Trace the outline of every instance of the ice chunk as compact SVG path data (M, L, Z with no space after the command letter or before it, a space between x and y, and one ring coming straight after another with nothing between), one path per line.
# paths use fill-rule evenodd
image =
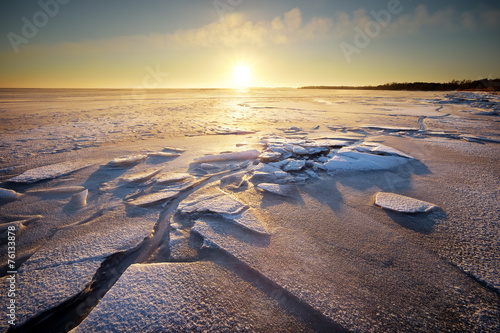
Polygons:
M163 149L168 151L172 151L180 153L182 153L186 151L186 149L171 147L164 147Z
M129 183L133 183L142 182L146 181L158 174L162 169L163 168L159 168L159 169L150 170L132 174L122 178L125 182Z
M320 178L319 177L314 171L310 170L305 170L305 173L310 177L314 179Z
M295 146L292 147L292 151L294 154L301 155L308 155L309 153L310 152L306 149L300 146L295 145Z
M277 167L273 165L269 164L260 163L252 169L257 172L272 173L273 173L277 171L281 171L280 167ZM288 162L284 162L279 165L283 165L287 163ZM275 163L280 163L278 162L277 162Z
M10 201L11 200L15 200L19 198L20 194L12 190L1 188L0 189L0 200Z
M246 174L246 172L239 172L234 174L233 174L222 177L220 181L220 188L227 188L232 190L241 188L241 187L245 186L248 182L244 179L243 178Z
M266 183L262 183L256 186L258 187L258 188L265 191L275 194L288 197L293 196L296 191L296 190L295 186L291 185L276 184Z
M70 203L69 204L75 208L81 208L87 205L88 189L84 189L86 190L80 192L80 193L75 194L71 199Z
M305 144L304 146L307 147L341 147L350 145L353 141L354 140L351 140L329 139L325 138L326 139L320 139L314 140L310 143Z
M70 186L66 187L59 187L51 188L35 189L26 191L26 193L31 194L63 194L81 192L85 190L85 187L81 186Z
M404 213L414 213L427 212L433 209L437 208L437 206L427 202L405 196L392 193L378 192L376 196L375 204L381 207L391 210Z
M279 171L274 172L274 175L279 179L287 179L291 178L290 174L284 171L279 170Z
M284 171L298 171L302 169L305 165L305 161L303 160L288 159L288 162L283 168Z
M338 152L348 151L348 149L356 150L357 151L362 152L366 152L374 154L383 155L392 155L399 156L411 159L413 159L414 158L396 149L381 144L373 143L364 143L364 144L356 146L345 148L347 149L342 149Z
M235 224L259 234L264 235L269 235L268 233L262 224L260 220L257 219L251 209L249 209L238 215L231 215L223 214L223 217L228 221Z
M214 170L219 169L219 167L215 165L207 163L201 163L199 167L204 170Z
M44 166L29 170L20 175L7 180L11 182L26 183L32 183L37 182L43 180L55 178L64 175L80 170L90 166L94 163L89 163L85 161L77 161L73 162L66 162Z
M234 199L225 193L221 192L221 193L206 195L195 195L194 199L182 201L179 205L177 209L183 213L207 213L230 214L239 214L248 207L240 202Z
M138 197L138 198L126 203L130 205L144 207L153 205L161 203L172 199L178 195L181 191L170 190L172 189L165 189L167 190L162 190L158 192L152 193L142 196Z
M246 129L232 128L218 128L214 130L216 134L228 135L231 134L241 135L246 134L254 134L255 132L256 131Z
M162 157L167 157L165 158L172 157L177 157L182 155L179 153L161 152L149 152L148 151L147 156Z
M250 178L250 181L254 183L263 182L274 182L278 179L275 175L274 173L260 172L254 172Z
M199 157L194 159L194 163L204 163L220 161L236 160L247 159L256 159L260 156L260 152L256 150L249 150L245 151L214 155L210 155Z
M361 171L365 171L388 170L399 166L400 165L408 162L408 158L397 156L384 156L345 150L346 151L341 150L326 163L324 165L329 172Z
M166 174L162 174L152 179L152 181L153 181L159 184L166 184L184 181L193 178L193 176L187 173L168 173Z
M278 161L281 158L282 154L283 153L277 152L265 152L261 154L260 153L259 157L261 161L265 163L274 162Z
M133 165L145 160L147 157L147 155L135 155L131 156L128 156L116 158L112 160L107 164L114 167L121 167Z

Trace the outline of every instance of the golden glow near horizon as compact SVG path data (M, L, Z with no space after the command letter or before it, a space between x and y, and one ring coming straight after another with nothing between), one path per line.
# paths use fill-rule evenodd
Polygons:
M242 64L235 66L233 75L234 77L234 83L239 87L248 87L251 77L251 73L249 67L245 65Z

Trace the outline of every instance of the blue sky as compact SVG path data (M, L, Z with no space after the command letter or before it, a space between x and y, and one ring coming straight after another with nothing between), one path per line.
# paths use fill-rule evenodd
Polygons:
M4 1L0 5L0 87L166 87L230 87L234 85L232 74L234 67L243 64L251 70L250 86L350 85L379 84L395 81L441 81L500 77L500 1L430 1L402 0L376 1L314 0L310 1L218 0L151 1L125 0L43 0L39 1ZM387 23L377 21L373 13L391 13ZM152 72L158 72L154 81L145 79ZM36 32L26 28L26 24L34 24Z

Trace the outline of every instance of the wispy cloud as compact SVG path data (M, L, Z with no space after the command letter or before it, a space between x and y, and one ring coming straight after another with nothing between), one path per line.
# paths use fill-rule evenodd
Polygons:
M258 45L291 43L306 40L312 40L325 37L331 30L333 21L329 18L315 17L305 24L300 9L295 8L281 16L276 17L270 21L261 21L253 22L245 18L242 14L235 13L226 15L224 19L199 28L187 30L178 30L173 34L166 37L177 44L184 45L203 46L222 45L231 47L241 45L253 44Z

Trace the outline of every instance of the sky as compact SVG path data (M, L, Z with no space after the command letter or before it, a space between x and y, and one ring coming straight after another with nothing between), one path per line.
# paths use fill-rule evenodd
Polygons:
M9 88L232 88L238 85L261 87L294 87L312 85L374 85L392 82L448 82L452 79L500 78L500 2L496 0L462 1L372 0L181 0L26 0L22 1L1 1L0 6L0 87ZM235 77L235 68L246 68L246 78Z

